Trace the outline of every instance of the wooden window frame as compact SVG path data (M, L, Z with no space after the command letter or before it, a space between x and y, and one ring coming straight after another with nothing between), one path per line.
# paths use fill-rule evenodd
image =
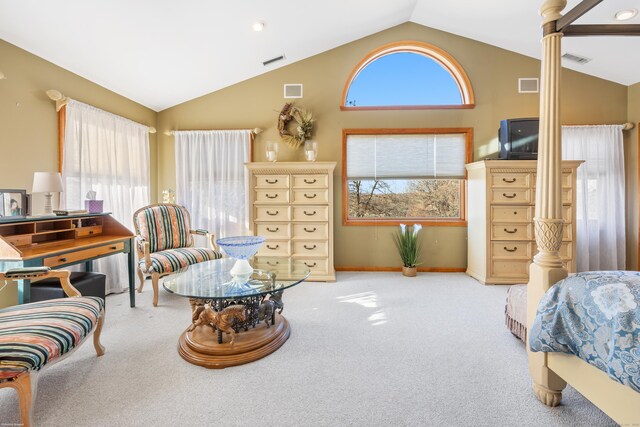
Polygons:
M66 105L63 105L58 112L58 173L62 174L63 161L64 149L65 133L66 127Z
M464 177L460 179L460 218L450 219L418 218L380 218L356 219L348 217L348 201L349 191L347 173L347 136L352 135L381 135L404 134L465 134L465 165L473 162L473 128L395 128L373 129L343 129L342 156L342 224L346 226L396 226L402 223L420 224L424 226L467 226L466 187L467 171Z
M475 107L474 95L469 78L460 64L447 52L431 44L417 41L400 41L381 46L367 54L351 71L343 89L340 110L345 111L382 110L420 110L443 109L469 109ZM449 72L459 88L462 100L462 104L456 105L407 105L385 106L346 106L346 99L351 85L361 71L374 61L384 56L400 52L406 52L420 54L433 60Z

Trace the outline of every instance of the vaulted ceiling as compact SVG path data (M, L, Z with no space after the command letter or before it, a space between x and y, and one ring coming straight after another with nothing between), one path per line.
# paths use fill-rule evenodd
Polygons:
M250 78L408 21L467 37L536 58L540 57L540 35L539 0L333 0L290 2L279 0L239 0L226 2L201 0L95 0L42 1L38 0L0 0L0 38L148 107L159 111ZM591 58L587 64L563 63L566 67L626 85L640 81L640 38L625 37L564 38L563 51ZM640 8L639 0L606 0L580 19L578 23L615 23L614 13L621 9ZM285 59L264 67L262 62L284 54ZM257 20L265 23L264 31L254 32L251 26ZM568 0L567 11L580 0ZM624 23L640 23L639 16Z

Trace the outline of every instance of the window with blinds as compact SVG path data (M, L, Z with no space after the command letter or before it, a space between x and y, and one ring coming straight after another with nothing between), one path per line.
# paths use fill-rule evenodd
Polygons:
M464 192L465 164L471 160L472 129L391 129L369 130L344 130L344 138L343 215L345 224L368 225L372 222L384 221L391 224L409 221L416 223L464 223Z

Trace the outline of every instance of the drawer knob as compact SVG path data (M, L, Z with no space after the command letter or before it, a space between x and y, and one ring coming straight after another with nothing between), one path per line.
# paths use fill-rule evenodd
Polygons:
M272 195L266 194L265 196L270 199L274 199L278 197L278 194Z
M305 227L304 226L304 231L311 233L312 233L316 231L316 227L312 228L313 229L308 229Z
M512 183L516 182L516 178L510 179L511 180L504 178L502 178L502 181L506 183Z
M312 199L316 197L318 195L314 193L315 194L309 195L305 193L304 196L305 198Z
M510 194L512 195L507 195L506 193L502 193L503 196L507 198L514 198L516 197L516 193Z
M267 214L271 216L275 216L279 214L279 211L272 212L270 211L266 211Z
M318 264L315 262L312 264L310 264L306 262L304 263L307 267L312 268L314 267Z
M278 261L270 262L272 261L267 261L267 264L271 266L275 266L279 264L279 262Z
M306 250L313 250L317 248L317 245L314 244L313 246L309 247L305 244L304 247Z
M270 247L272 246L268 245L266 247L271 250L275 250L279 248L279 245L274 246L276 247Z
M275 232L279 231L279 227L274 228L276 229L272 229L268 227L267 228L266 227L267 231L271 232Z
M268 179L266 179L266 183L271 184L276 184L278 181L278 179L276 179L272 181L271 181Z
M91 232L90 230L88 234L91 234L89 235L94 234L94 232L92 229Z
M517 211L514 211L513 214L516 215L517 215Z
M110 248L111 250L115 250L118 248L115 246L111 246Z
M307 184L313 184L317 182L317 180L316 179L310 180L304 179L304 182Z
M504 249L505 251L509 252L513 252L517 251L517 247L513 247L513 249L510 249L505 246Z
M310 213L305 210L304 213L304 214L308 216L312 216L316 214L318 212L314 211L313 211Z
M518 229L516 228L515 228L512 230L510 230L506 228L504 228L504 231L510 234L512 234L516 233Z
M61 258L60 257L59 262L66 262L67 260L67 258Z

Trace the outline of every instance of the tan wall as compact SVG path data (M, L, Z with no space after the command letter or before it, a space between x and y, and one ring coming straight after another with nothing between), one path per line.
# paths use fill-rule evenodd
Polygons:
M45 94L45 90L55 89L72 98L125 117L143 124L156 127L157 113L151 110L10 44L0 40L0 69L7 78L0 81L0 188L25 189L30 193L34 171L56 171L58 158L58 134L57 115L54 104ZM151 163L151 178L152 200L157 193L157 147L155 135L150 135ZM15 288L6 289L0 293L0 307L16 300ZM41 211L43 206L43 195L37 194L34 198L34 212Z
M640 143L638 126L640 125L640 83L628 87L628 121L635 124L635 128L628 132L625 141L625 171L627 178L626 182L627 202L627 269L634 270L639 270L638 259L638 232L639 228L638 209L638 196L639 192L638 183L638 163L639 153L638 149Z
M468 39L411 23L406 23L177 106L159 113L159 189L175 188L175 163L173 138L161 134L163 130L181 129L264 128L265 132L257 137L254 147L254 160L264 161L264 145L267 140L278 140L276 127L277 113L285 102L282 96L283 83L304 83L304 98L296 103L316 115L316 138L319 143L319 161L337 161L335 195L335 256L336 266L397 266L401 264L391 241L392 226L341 226L341 132L343 128L426 127L474 127L474 160L495 155L498 147L496 134L501 118L538 116L538 94L517 94L517 77L539 77L539 61ZM383 44L401 40L417 40L433 44L445 50L458 60L469 75L475 94L476 108L468 110L410 111L372 111L342 112L338 108L344 83L353 67L369 52ZM563 75L562 118L566 124L623 123L627 116L627 87L567 70ZM427 227L423 234L424 241L423 267L462 268L466 267L466 227ZM302 160L302 150L294 151L283 147L281 160Z

